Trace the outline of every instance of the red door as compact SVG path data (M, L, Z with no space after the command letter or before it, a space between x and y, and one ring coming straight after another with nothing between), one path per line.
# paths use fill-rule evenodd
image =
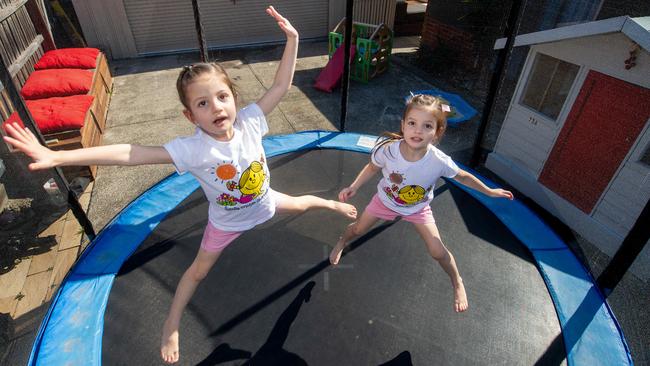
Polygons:
M559 135L539 178L539 182L573 204L586 213L590 213L650 117L650 90L594 71L590 71Z

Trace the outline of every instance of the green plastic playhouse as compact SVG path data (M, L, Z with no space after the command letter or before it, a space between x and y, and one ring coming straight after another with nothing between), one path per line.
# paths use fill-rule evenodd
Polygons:
M393 34L391 29L383 23L378 25L369 24L357 22L353 22L352 44L356 46L356 53L353 61L351 65L350 76L353 80L357 80L366 83L371 79L389 69L392 48ZM345 28L345 19L342 19L335 28L328 36L328 51L330 60L337 48L343 43Z

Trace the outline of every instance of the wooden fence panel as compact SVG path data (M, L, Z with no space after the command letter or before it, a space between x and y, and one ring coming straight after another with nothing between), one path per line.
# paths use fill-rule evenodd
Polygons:
M45 14L43 1L29 0L0 0L0 56L10 72L16 86L20 89L34 69L35 64L44 52L43 46L45 41L51 40L51 36L47 30L47 23L41 14ZM6 92L0 83L0 116L3 121L12 113L14 109ZM37 32L37 27L46 32L45 37ZM28 10L31 5L32 13L31 17ZM46 45L50 48L54 47L53 43ZM35 26L33 19L40 23ZM41 12L37 14L34 9ZM41 16L40 21L36 17Z

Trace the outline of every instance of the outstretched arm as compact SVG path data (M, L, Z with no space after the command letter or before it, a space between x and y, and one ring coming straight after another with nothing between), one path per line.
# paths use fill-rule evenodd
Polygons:
M371 162L369 162L360 172L356 178L350 186L343 189L339 194L339 200L342 202L346 202L350 198L355 195L358 189L362 186L379 171L382 169Z
M283 55L275 75L274 81L271 87L261 98L257 103L264 113L266 115L270 113L288 91L292 83L296 63L299 37L298 33L288 20L280 15L271 5L265 11L277 21L278 25L286 34L287 40Z
M507 198L511 200L515 197L513 195L510 191L498 188L494 189L488 187L481 181L469 172L460 169L457 175L453 179L460 183L476 190L482 193L491 197L498 197Z
M34 170L46 169L58 166L83 165L132 165L153 164L172 163L171 157L163 147L152 147L126 144L101 146L81 149L53 151L41 145L37 139L29 129L20 127L17 123L5 125L6 130L9 135L4 137L5 141L24 153L31 158L34 162L29 165L29 169Z

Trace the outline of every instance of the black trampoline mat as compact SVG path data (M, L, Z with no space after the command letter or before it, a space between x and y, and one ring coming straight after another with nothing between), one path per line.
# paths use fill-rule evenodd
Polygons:
M399 221L381 224L352 245L337 268L329 267L328 254L349 221L328 211L313 211L297 216L279 215L242 235L226 249L212 270L200 286L185 311L180 328L180 365L531 365L541 359L565 360L560 327L550 296L529 252L483 205L452 185L440 180L432 206L443 241L455 257L467 291L470 309L460 315L453 311L453 290L448 276L429 255L424 244L409 222ZM124 265L112 288L105 316L102 357L103 365L161 365L159 351L161 331L179 279L195 257L207 219L207 203L202 192L195 192L172 212ZM366 154L333 150L317 150L269 158L273 189L292 195L311 194L335 200L339 190L350 183L370 157ZM361 212L376 190L379 173L351 201Z

